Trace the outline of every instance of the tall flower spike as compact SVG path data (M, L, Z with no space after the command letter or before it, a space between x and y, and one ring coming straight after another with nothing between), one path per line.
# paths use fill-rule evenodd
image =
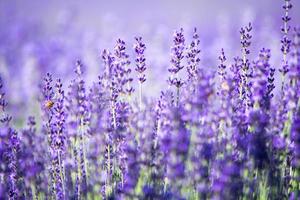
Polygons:
M54 93L52 85L52 75L49 73L48 72L44 78L42 88L41 107L43 115L43 119L44 123L43 124L43 128L46 133L48 137L48 143L51 147L53 136L52 126L53 124L53 113L54 97Z
M56 85L55 86L57 91L56 96L57 94L56 101L56 102L54 106L54 112L55 118L54 125L56 129L56 138L55 145L58 150L62 152L65 148L65 139L66 139L64 134L65 128L65 118L64 103L65 95L64 97L64 92L62 88L62 84L60 79L57 79Z
M76 99L78 107L79 122L79 126L86 126L89 122L90 118L90 114L88 108L88 101L86 93L85 84L85 82L82 76L83 72L82 71L83 63L82 65L81 61L77 61L76 64L76 68L75 73L77 74L76 83L76 88L77 88L75 96L78 99Z
M47 72L45 79L44 77L44 82L42 88L42 105L43 103L42 108L45 112L45 113L52 113L47 111L52 111L52 108L54 104L53 100L54 96L54 93L52 85L52 75L48 73Z
M229 93L231 88L230 85L231 83L227 82L230 80L227 77L226 67L227 68L225 61L226 63L226 57L224 51L224 50L222 47L221 54L219 57L220 65L218 66L219 82L218 90L217 95L219 95L221 102L220 101L221 110L218 115L219 119L220 117L219 124L219 128L222 135L225 135L224 132L225 127L227 126L229 122L227 116L229 115L230 105Z
M43 93L42 102L42 107L44 115L45 121L43 127L46 132L48 136L49 151L51 158L51 166L50 171L52 180L51 190L52 188L52 195L54 195L59 199L64 199L64 195L65 195L63 187L63 176L61 160L61 154L64 144L63 132L64 126L64 122L63 104L63 100L61 95L63 95L62 86L59 79L56 84L56 86L58 93L57 98L55 98L55 94L52 85L52 78L51 74L47 73L46 77L44 79L44 84L42 88L42 95Z
M112 102L116 102L120 92L118 76L118 72L115 63L115 58L109 51L105 49L102 53L102 58L105 66L104 81L104 87L108 87L110 91L111 95L111 100Z
M48 143L50 148L53 143L53 141L52 139L54 138L52 129L53 127L53 113L54 97L54 93L52 85L52 75L49 73L48 72L43 80L42 88L41 107L43 115L43 128L46 133L48 137Z
M65 123L64 102L64 98L65 98L63 89L62 88L62 84L60 79L58 79L55 86L56 88L56 101L54 107L54 121L55 137L53 143L53 147L56 155L55 156L55 166L56 184L57 198L62 199L66 198L65 197L64 180L64 165L63 158L65 151L66 140L65 133Z
M139 82L143 83L146 80L144 72L145 72L146 68L146 62L145 64L146 59L144 53L146 49L146 47L142 40L142 37L135 37L136 42L134 46L135 51L136 55L136 59L135 60L136 64L136 68L135 69L139 74L139 79L138 77Z
M220 65L218 66L219 70L218 73L222 80L225 80L226 72L226 67L225 63L226 59L224 51L224 50L222 47L221 53L220 57L219 55Z
M270 53L270 49L266 49L264 48L260 51L259 55L259 59L255 62L255 65L254 78L252 91L253 95L253 100L256 101L261 109L266 110L270 110L271 93L273 89L272 87L268 88L268 80L271 69L269 62L271 56Z
M7 152L7 156L9 175L8 179L9 189L9 199L21 199L21 192L19 189L20 185L19 176L18 155L20 150L20 143L17 132L14 130L10 128L9 129L9 151Z
M120 89L122 93L126 94L130 97L131 95L134 91L133 87L131 85L132 80L133 82L133 78L131 76L131 70L129 66L130 65L129 56L126 52L126 50L125 41L118 39L114 48L115 52L116 62L116 69L117 71L116 76L118 76L119 83L120 85Z
M137 37L135 38L136 42L134 46L135 51L136 55L136 60L135 58L136 66L135 70L136 70L138 74L139 86L139 103L141 109L142 103L142 82L143 84L146 80L145 76L146 64L145 62L146 60L144 53L146 47L142 40L142 37Z
M72 134L75 144L73 147L73 151L77 153L74 159L78 159L77 162L77 177L78 182L77 187L78 185L77 195L83 197L87 195L87 169L86 148L86 144L85 146L87 136L90 132L89 128L90 120L90 110L88 98L86 94L85 82L83 78L83 73L82 69L83 65L80 61L76 61L76 68L75 72L77 77L71 81L70 89L67 100L68 100L68 114L70 121L70 125L71 127L69 131Z
M171 49L172 53L171 54L171 65L169 69L168 70L171 74L171 79L170 77L171 85L175 84L171 81L173 80L175 75L177 75L179 71L183 69L185 67L182 65L182 61L184 57L183 52L184 54L185 40L183 33L183 29L181 27L180 31L175 31L175 32L173 36L174 37L173 42L174 46Z
M187 54L186 56L188 65L187 66L187 71L190 79L197 76L198 66L199 68L200 59L199 55L201 51L199 46L200 44L199 36L196 28L194 28L193 39L193 40L189 46L187 48Z
M281 88L283 91L284 87L283 89L285 82L285 75L288 73L289 69L287 58L287 56L290 51L291 40L290 40L288 36L290 29L290 25L289 27L288 23L291 19L291 16L290 18L289 14L290 9L291 11L292 5L290 2L290 0L284 0L285 4L284 3L283 8L285 12L284 16L282 18L283 23L283 27L281 27L282 36L281 43L282 44L281 49L282 55L283 53L282 65L281 69L279 71L281 72L282 76L282 88Z
M90 114L88 108L88 101L85 88L85 81L83 80L82 73L83 75L82 69L83 65L81 61L77 61L76 65L77 67L75 71L77 75L76 85L77 89L77 99L76 99L78 107L78 120L79 118L77 130L79 130L79 137L80 141L79 148L80 172L81 172L80 183L81 184L80 188L82 192L82 195L86 197L87 193L87 164L85 140L86 140L86 135L89 133L88 126L90 118Z
M251 94L250 87L251 83L250 83L249 79L251 76L251 69L249 72L250 67L250 63L247 57L250 53L249 46L250 48L251 42L252 35L251 37L252 26L250 22L248 25L249 26L246 26L240 30L241 40L241 47L243 63L242 71L243 69L242 76L242 83L241 87L242 87L240 91L242 92L240 94L241 100L242 98L247 111L248 106L251 106L251 98L250 100Z
M7 108L8 103L5 98L5 92L2 90L4 90L3 85L3 81L0 75L0 122L4 124L4 125L8 125L12 118L12 117L6 114L5 112L6 106Z
M4 112L6 107L8 104L5 98L5 93L1 90L3 90L3 81L0 75L0 108L1 112Z
M237 101L242 93L241 89L242 89L242 70L242 59L239 57L235 57L234 59L234 63L230 68L230 79L232 82L234 86L233 88L234 88L232 92L232 97L234 97L234 99L232 99Z
M185 67L182 65L182 61L184 57L185 41L185 39L183 34L183 30L181 27L180 31L175 31L174 35L172 36L174 37L173 42L174 46L171 49L172 53L171 54L171 65L169 69L168 70L171 74L169 78L169 83L171 86L175 86L177 91L177 98L176 103L178 106L179 102L179 91L181 87L182 87L184 83L183 82L178 76L179 71L183 69Z
M226 95L226 93L229 89L228 82L227 84L226 77L226 73L227 75L226 68L226 64L225 66L226 59L224 51L224 50L222 47L221 53L220 57L219 55L220 65L218 67L218 72L220 79L220 86L218 94L221 95L223 104L224 102L224 98Z

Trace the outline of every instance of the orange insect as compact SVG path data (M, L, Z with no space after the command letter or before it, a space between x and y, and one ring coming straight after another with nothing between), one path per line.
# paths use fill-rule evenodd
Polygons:
M45 104L45 106L47 109L51 109L53 107L54 103L53 101L49 100L47 100Z

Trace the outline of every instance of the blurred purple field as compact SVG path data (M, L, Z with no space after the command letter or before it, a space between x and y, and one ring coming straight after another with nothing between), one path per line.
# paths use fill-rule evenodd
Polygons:
M0 199L202 199L250 199L300 199L300 1L296 0L227 0L196 0L108 1L98 0L36 1L0 0Z
M1 49L1 68L0 72L11 84L15 92L9 93L15 101L20 102L19 94L27 92L22 87L27 87L25 82L30 82L28 75L22 76L20 72L15 74L14 70L25 73L31 70L37 71L32 79L39 80L44 73L48 71L58 75L70 77L69 71L73 71L75 61L80 58L86 65L86 75L91 76L91 80L95 79L103 67L100 58L100 52L106 48L112 48L116 39L121 38L127 42L128 47L132 47L135 36L142 36L148 47L146 52L150 69L147 70L149 81L145 83L146 87L151 85L150 96L157 96L165 81L170 58L169 51L172 41L171 37L175 29L183 28L190 40L194 26L198 29L201 41L201 48L206 49L200 54L201 58L208 68L215 70L217 65L217 58L221 48L228 49L227 55L232 63L232 58L240 53L239 38L239 28L252 21L253 27L253 39L251 59L256 58L262 46L274 50L271 60L272 65L280 61L280 31L282 10L281 9L282 2L269 0L259 2L250 0L241 2L232 0L225 3L217 0L208 2L204 1L142 1L132 0L128 2L110 1L110 3L95 0L88 3L81 1L28 1L0 1ZM299 10L300 2L293 2L295 9L289 14L293 19L290 24L294 28L300 17ZM24 81L19 81L21 76ZM28 65L32 67L23 67ZM133 53L132 49L129 53Z

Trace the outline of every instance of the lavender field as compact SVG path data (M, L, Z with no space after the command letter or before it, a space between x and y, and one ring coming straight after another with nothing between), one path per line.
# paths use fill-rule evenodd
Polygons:
M300 200L300 0L285 0L246 1L229 0L227 4L219 0L205 1L201 0L175 1L141 1L134 0L126 2L80 1L0 1L0 200L12 199L57 200L212 200Z

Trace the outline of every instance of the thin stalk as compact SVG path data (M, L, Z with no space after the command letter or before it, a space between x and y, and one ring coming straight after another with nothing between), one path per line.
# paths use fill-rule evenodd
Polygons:
M178 108L179 104L179 97L180 91L180 87L175 87L177 88L177 92L176 105Z
M32 182L31 184L31 189L32 195L32 199L37 200L38 198L36 193L36 189L34 184Z
M60 171L60 178L62 182L63 194L65 198L65 184L64 186L65 181L63 169L61 158L61 153L59 150L58 155L58 159Z
M139 82L139 105L140 111L142 108L142 84L143 83Z
M81 117L81 124L79 128L80 134L80 138L81 146L83 153L83 160L86 179L87 180L85 180L87 184L88 182L88 174L87 165L86 150L85 140L84 133L83 120ZM85 195L87 195L86 193Z

